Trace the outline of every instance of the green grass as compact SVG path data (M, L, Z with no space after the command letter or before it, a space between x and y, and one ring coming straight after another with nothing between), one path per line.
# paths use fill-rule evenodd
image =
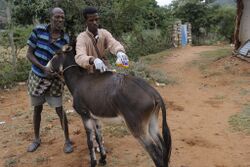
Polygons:
M159 70L152 69L150 66L154 64L160 64L164 57L169 55L169 51L167 50L165 51L163 51L156 54L153 54L142 57L137 61L136 62L132 61L130 61L130 65L128 69L126 69L118 68L114 66L112 67L118 71L116 72L128 74L135 76L140 77L150 82L155 83L155 82L167 84L171 83L175 83L170 79L169 79L165 73Z
M245 133L249 135L250 135L250 105L247 105L243 110L243 111L236 114L230 117L229 122L229 123L234 131L240 131Z
M5 167L16 167L19 162L19 159L18 159L14 157L12 158L10 158L5 161Z
M243 88L242 89L241 87L240 92L239 94L243 96L247 96L250 95L250 90Z
M211 51L206 51L202 52L199 54L201 57L203 64L204 65L200 67L202 68L204 66L211 64L211 63L226 57L231 55L231 48L221 48L223 49L219 49Z
M40 156L41 157L36 157L34 161L35 164L39 165L44 163L48 163L49 159L50 158L46 157Z
M106 134L107 134L111 137L116 137L121 138L125 136L130 135L130 133L128 129L125 124L112 124L114 125L107 126L103 129L103 133Z
M221 75L221 73L216 71L211 72L209 67L210 65L218 60L222 59L228 56L231 56L231 53L232 49L228 47L224 47L226 48L223 48L211 51L206 51L199 53L200 57L198 60L196 60L192 61L190 65L198 66L202 73L207 75L212 76ZM226 68L231 68L229 67L225 67L224 66L225 70L229 70Z
M166 50L155 54L151 54L146 56L141 57L140 59L143 63L152 65L155 64L160 64L164 58L165 57L169 55L170 55L170 54L169 50Z
M221 100L225 99L225 96L221 95L216 95L213 99L217 100Z
M231 55L231 53L232 49L230 48L223 48L219 49L211 51L205 51L200 53L200 56L207 59L207 60L214 61L218 60L225 57L229 55Z

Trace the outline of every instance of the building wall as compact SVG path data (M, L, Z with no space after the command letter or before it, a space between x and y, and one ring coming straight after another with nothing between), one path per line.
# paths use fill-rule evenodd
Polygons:
M240 40L242 44L248 40L249 38L250 40L250 0L243 0L244 8L242 16L240 25L239 40Z

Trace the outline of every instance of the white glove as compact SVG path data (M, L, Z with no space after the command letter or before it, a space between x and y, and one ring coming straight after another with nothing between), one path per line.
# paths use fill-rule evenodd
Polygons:
M101 59L97 58L94 60L94 63L95 67L98 71L99 69L101 73L107 71L107 67L106 66Z
M119 66L121 65L125 67L128 67L129 63L129 62L128 58L126 54L120 51L119 51L116 56L117 56L116 64Z

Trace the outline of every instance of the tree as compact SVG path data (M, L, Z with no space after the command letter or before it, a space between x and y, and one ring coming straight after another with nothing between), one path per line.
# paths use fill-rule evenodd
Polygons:
M172 12L175 17L180 19L183 22L190 22L192 26L192 33L196 38L197 36L198 42L201 36L205 38L208 37L208 34L213 34L218 40L218 37L223 37L230 41L231 43L232 39L233 32L234 26L234 19L236 14L234 6L221 6L214 3L214 0L206 0L205 2L198 0L174 0L172 4L170 5L171 9Z
M215 24L217 28L218 32L219 33L225 37L231 44L233 41L233 37L235 22L236 12L236 8L233 6L220 6L215 13L213 18L216 24Z
M207 4L215 2L217 0L205 0L206 5Z
M99 12L101 16L101 25L105 28L112 32L113 35L122 42L124 36L128 35L129 36L132 34L142 47L139 49L143 49L143 47L147 47L145 41L149 40L150 42L152 36L158 36L154 33L156 33L157 29L161 29L163 38L157 38L159 44L161 40L165 41L165 37L170 35L167 30L169 26L171 18L168 8L163 8L158 6L155 0L84 0L43 0L45 1L37 0L11 0L14 1L13 6L13 10L12 19L16 26L21 26L32 25L40 23L49 23L49 9L57 6L62 8L65 12L65 22L66 32L68 32L70 36L70 39L74 39L80 32L85 30L84 23L84 19L82 15L82 9L88 6L93 6L97 7ZM144 33L149 30L155 31L151 34L150 39L146 39ZM159 47L164 46L163 42ZM27 15L33 16L27 18ZM145 54L148 52L142 52Z
M37 24L46 20L47 15L48 17L49 8L53 5L53 1L49 0L14 0L13 9L13 18L16 24L25 25ZM27 17L27 16L31 16L32 17Z
M12 15L11 10L12 12L13 1L11 0L8 0L4 1L6 8L7 25L8 33L8 38L11 49L12 61L14 72L16 68L16 58L17 60L16 50L14 42L13 34L13 30Z
M181 5L179 4L173 7L175 8L173 12L176 17L182 20L182 22L187 22L191 23L192 27L192 33L198 37L201 35L200 29L209 27L210 25L207 19L207 14L208 6L204 3L201 2L197 0L187 2L181 1Z

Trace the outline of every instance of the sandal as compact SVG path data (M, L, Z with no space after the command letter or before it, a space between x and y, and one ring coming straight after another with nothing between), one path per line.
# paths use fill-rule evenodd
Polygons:
M73 152L73 146L71 141L66 141L64 145L64 151L65 153L69 153Z
M32 152L36 151L39 146L40 146L41 142L40 138L39 140L34 140L28 147L27 152Z

